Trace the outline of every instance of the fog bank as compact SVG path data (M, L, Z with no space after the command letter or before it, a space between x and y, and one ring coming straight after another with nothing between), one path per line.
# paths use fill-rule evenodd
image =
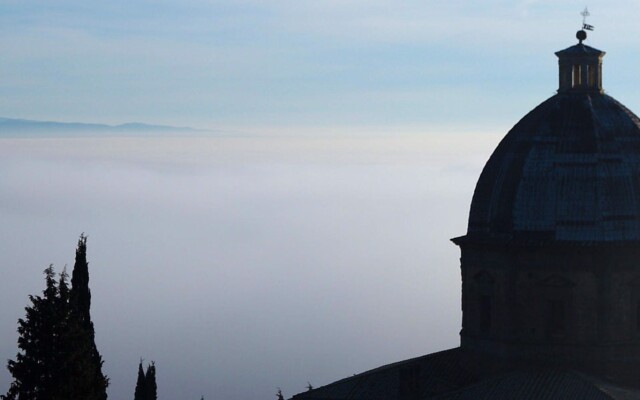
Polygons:
M52 262L58 271L73 264L74 249L79 233L87 233L96 340L111 381L110 399L132 398L139 358L156 361L159 399L255 399L272 397L279 386L287 397L303 390L309 380L315 387L386 363L456 346L460 324L459 251L448 239L464 234L472 191L484 163L499 139L496 135L426 133L421 135L341 137L147 138L0 139L0 224L2 268L7 278L0 293L0 359L14 358L17 348L16 320L23 316L28 294L38 294L44 287L42 271ZM0 373L0 393L7 389L11 378L5 368Z

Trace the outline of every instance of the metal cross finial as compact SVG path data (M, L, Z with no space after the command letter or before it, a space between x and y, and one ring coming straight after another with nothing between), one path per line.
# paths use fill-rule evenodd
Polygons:
M586 22L586 18L591 15L590 14L587 7L585 7L585 8L581 13L581 14L583 17L583 24L587 23Z
M585 7L585 8L581 13L581 14L583 17L583 27L582 29L586 30L593 31L594 27L594 26L587 24L586 21L587 17L591 15L590 14L587 7Z

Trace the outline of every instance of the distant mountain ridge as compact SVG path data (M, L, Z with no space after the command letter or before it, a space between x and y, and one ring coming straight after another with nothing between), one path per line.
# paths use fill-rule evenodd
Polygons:
M206 131L187 127L179 127L160 125L154 125L135 122L113 125L89 123L44 121L8 118L0 117L0 137L29 135L30 136L73 136L94 134L160 134L205 132Z

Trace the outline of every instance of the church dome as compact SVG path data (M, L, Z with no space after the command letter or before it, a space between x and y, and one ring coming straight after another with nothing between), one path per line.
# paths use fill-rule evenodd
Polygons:
M467 239L510 241L624 242L640 240L640 121L636 115L616 100L603 93L601 83L601 60L605 53L582 44L582 39L579 44L557 53L560 67L560 86L557 94L542 103L524 117L511 129L498 146L485 166L475 189L470 212Z

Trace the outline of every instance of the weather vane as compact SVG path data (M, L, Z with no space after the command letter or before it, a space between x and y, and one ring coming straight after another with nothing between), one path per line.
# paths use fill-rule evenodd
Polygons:
M594 30L594 26L587 24L586 21L587 17L591 15L590 14L587 7L585 7L585 8L581 13L581 14L583 17L583 24L582 29L585 30L592 31Z

